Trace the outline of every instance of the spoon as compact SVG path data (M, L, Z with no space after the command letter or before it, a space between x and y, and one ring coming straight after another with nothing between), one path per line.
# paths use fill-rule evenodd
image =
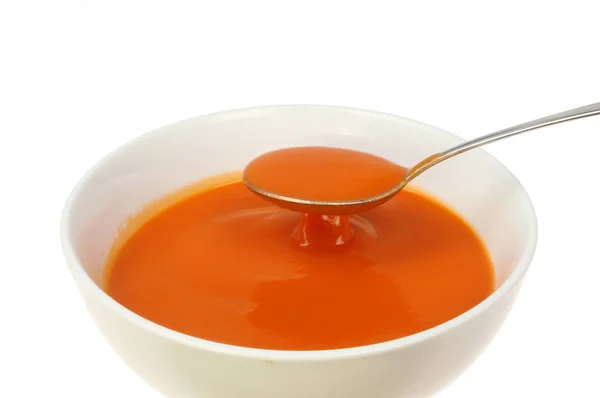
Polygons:
M359 199L335 201L331 200L312 200L285 196L270 191L258 185L253 181L248 181L246 171L243 178L248 188L257 194L285 208L306 213L338 215L357 213L371 209L383 203L399 192L411 181L430 168L450 158L481 146L529 131L543 127L568 121L600 114L600 103L595 103L530 121L470 140L441 152L432 155L423 160L407 171L402 180L398 181L397 185L378 194Z

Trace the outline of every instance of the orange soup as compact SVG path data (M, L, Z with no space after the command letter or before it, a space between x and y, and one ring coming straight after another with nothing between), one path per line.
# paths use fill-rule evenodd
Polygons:
M354 347L392 340L426 330L454 318L484 300L494 289L493 267L486 250L476 234L459 216L432 198L416 191L404 190L383 205L364 213L350 216L327 216L302 214L280 208L252 193L238 177L211 186L185 190L175 200L154 204L152 209L133 219L134 228L116 244L108 263L105 290L118 302L146 319L181 333L217 342L246 347L285 350L318 350Z

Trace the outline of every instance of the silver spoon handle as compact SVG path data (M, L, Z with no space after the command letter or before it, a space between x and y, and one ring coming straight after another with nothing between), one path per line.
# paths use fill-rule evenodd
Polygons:
M548 116L514 126L468 141L431 156L421 162L411 169L409 173L401 184L403 186L429 168L443 161L470 150L515 135L543 127L576 119L583 118L600 114L600 102L592 104Z

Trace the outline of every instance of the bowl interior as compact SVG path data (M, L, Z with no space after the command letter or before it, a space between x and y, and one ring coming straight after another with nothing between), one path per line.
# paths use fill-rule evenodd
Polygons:
M123 222L150 201L204 178L230 171L239 171L255 156L272 149L300 145L336 146L370 152L406 166L413 165L427 156L461 142L460 138L433 127L395 116L347 108L316 106L276 106L232 111L194 118L160 128L129 143L107 156L84 176L69 199L64 214L65 238L79 262L70 266L82 267L97 286L101 285L106 258ZM514 176L503 166L484 151L475 150L447 161L424 173L411 184L433 195L462 215L476 230L486 245L495 266L497 289L506 281L522 258L535 246L536 232L535 216L528 196Z

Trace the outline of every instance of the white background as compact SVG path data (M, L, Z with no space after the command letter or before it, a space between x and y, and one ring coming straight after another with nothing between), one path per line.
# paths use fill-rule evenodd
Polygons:
M159 396L131 373L106 344L88 316L63 260L59 242L59 217L65 198L81 174L109 151L146 131L178 120L210 112L248 106L287 103L335 104L385 111L420 120L468 137L600 100L600 25L593 1L384 1L197 1L189 4L173 1L4 1L0 3L0 262L0 397L124 397L155 398ZM598 375L600 351L599 292L600 198L597 151L600 143L600 117L545 129L489 146L487 150L509 166L529 192L538 212L540 230L538 251L513 312L490 347L467 372L438 397L600 397Z

